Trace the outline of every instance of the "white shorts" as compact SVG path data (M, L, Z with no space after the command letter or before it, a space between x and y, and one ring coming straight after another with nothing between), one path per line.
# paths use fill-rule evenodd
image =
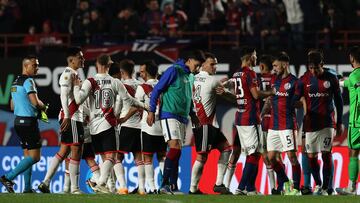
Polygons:
M236 127L237 129L241 145L242 148L245 154L250 155L254 153L259 152L260 141L260 137L262 134L261 125L243 126L239 126L237 125Z
M275 130L269 129L267 137L267 150L270 151L274 151L285 152L293 150L296 150L296 145L295 141L296 131L291 129L283 130Z
M164 137L166 142L170 140L175 140L177 139L181 141L182 144L183 142L185 137L186 129L186 124L182 123L179 121L175 119L163 119L162 121L161 119L161 124Z
M331 151L333 139L334 129L332 128L325 128L318 131L312 132L306 132L305 135L305 140L306 152L311 153L316 153L324 151L328 152Z

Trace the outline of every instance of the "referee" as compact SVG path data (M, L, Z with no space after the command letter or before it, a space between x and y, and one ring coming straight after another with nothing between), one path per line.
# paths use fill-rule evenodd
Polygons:
M16 133L20 140L20 143L24 153L24 159L10 172L0 177L0 181L5 187L9 193L14 193L13 185L14 186L13 180L20 174L24 172L25 187L23 193L32 193L36 192L31 187L31 179L32 165L36 163L40 160L40 149L41 147L40 134L37 120L38 112L45 111L47 107L38 97L35 83L32 77L37 74L39 62L36 56L26 56L22 62L22 75L18 76L11 87L11 110L13 110L16 117L14 121L14 126Z

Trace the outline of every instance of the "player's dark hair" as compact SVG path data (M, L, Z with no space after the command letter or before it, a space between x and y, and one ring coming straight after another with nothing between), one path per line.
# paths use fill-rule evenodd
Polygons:
M208 58L215 59L216 59L215 55L209 52L204 52L205 60Z
M249 60L251 56L254 52L256 49L254 47L244 46L241 48L240 49L240 53L241 61L248 60Z
M203 51L199 50L196 50L191 52L185 57L186 62L189 59L194 59L200 62L201 65L205 60L206 59Z
M72 56L76 56L81 50L81 48L76 46L72 47L69 47L66 52L66 56L67 58Z
M155 78L157 76L158 72L158 66L155 62L154 60L147 60L149 61L145 61L140 65L145 65L145 69L147 73L151 76Z
M24 57L23 60L23 61L26 60L37 59L39 58L35 55L28 55Z
M348 52L349 52L349 56L350 55L354 58L356 62L360 63L360 47L358 46L354 46L350 48Z
M134 67L135 65L134 61L133 61L129 59L124 59L120 61L119 65L121 70L122 70L129 74L130 76L133 75L134 71Z
M259 63L262 63L266 65L264 66L266 66L268 70L272 70L272 64L274 60L273 56L269 55L262 55L259 59Z
M322 64L324 63L324 59L323 52L321 50L317 49L313 49L308 52L308 63L311 64L317 65Z
M120 68L119 63L115 62L111 64L109 70L109 72L108 72L110 76L113 76L119 73L120 73Z
M275 58L275 60L283 62L285 62L289 63L290 61L290 59L287 53L285 52L280 52Z

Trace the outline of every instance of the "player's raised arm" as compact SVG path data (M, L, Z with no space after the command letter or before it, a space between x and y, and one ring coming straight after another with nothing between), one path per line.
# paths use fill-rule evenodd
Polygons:
M74 81L74 98L77 105L82 104L88 97L90 93L91 89L91 83L89 79L85 80L83 84L82 84L80 89L80 80L77 78L75 78Z

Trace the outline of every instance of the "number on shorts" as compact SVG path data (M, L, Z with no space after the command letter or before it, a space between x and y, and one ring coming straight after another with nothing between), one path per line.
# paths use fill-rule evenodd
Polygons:
M105 88L103 89L97 90L94 92L95 98L95 108L98 109L105 109L109 108L113 106L114 100L113 91L109 88Z
M331 138L329 137L327 137L325 138L323 144L324 142L324 148L330 147L329 146L331 142Z
M292 143L292 139L291 141L290 135L286 135L287 144L289 147Z

